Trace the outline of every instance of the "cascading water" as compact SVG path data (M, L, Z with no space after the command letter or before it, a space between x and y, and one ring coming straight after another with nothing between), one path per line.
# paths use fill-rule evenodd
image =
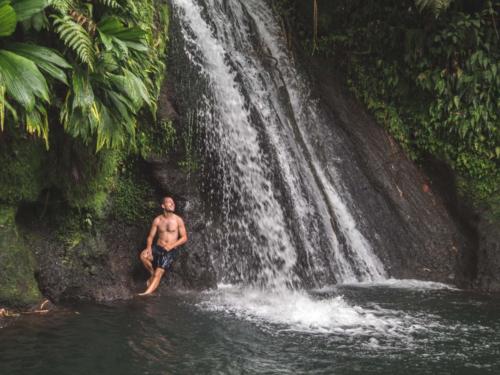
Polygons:
M361 232L352 212L355 207L335 170L325 162L313 135L321 132L317 126L325 125L319 110L310 99L306 82L300 77L286 48L286 42L270 7L263 0L172 0L174 15L183 41L184 51L197 71L197 79L205 82L206 92L200 95L195 113L197 123L203 126L206 152L216 163L217 196L221 197L218 209L220 224L212 240L221 250L212 254L221 281L235 282L277 288L299 285L318 286L335 281L341 283L385 279L384 267Z

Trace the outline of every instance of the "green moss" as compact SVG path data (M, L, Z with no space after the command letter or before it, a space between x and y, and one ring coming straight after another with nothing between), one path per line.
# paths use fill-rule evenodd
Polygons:
M192 122L194 121L189 121L187 125L183 130L181 136L181 144L183 151L184 158L178 164L181 169L186 173L194 172L199 169L199 156L197 151L196 142L199 138L197 131L197 126Z
M115 192L111 193L112 203L111 213L114 218L125 222L131 224L143 223L149 221L157 208L159 204L156 199L154 189L144 177L138 172L138 166L129 164L126 168L125 164L117 181Z
M22 201L27 202L35 202L45 185L43 164L47 156L44 146L41 142L20 138L9 141L0 141L0 164L2 167L2 173L0 173L0 203L15 205Z
M16 209L14 207L10 206L2 205L0 203L0 228L9 227L7 226L12 226L15 222Z
M92 216L101 217L105 215L109 192L113 189L117 173L117 167L122 157L122 153L114 150L103 150L98 153L90 146L85 145L82 141L71 139L62 134L60 139L54 140L54 151L50 153L50 163L45 167L52 186L57 190L68 207L77 209L83 214L90 212Z
M175 148L177 141L176 129L174 128L171 120L161 120L159 121L153 121L149 124L141 123L137 141L139 153L142 157L146 159L150 157L160 157L164 158L167 157L169 152Z
M0 228L0 301L13 306L29 305L38 302L42 297L34 276L36 266L34 258L27 245L19 235L13 221L4 221ZM12 218L15 212L14 208L1 207L0 212L7 213L7 217Z

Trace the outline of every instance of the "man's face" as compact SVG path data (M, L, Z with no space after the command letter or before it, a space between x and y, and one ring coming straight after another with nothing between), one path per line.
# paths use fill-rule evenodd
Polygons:
M163 209L168 212L174 212L175 210L175 204L172 198L169 197L164 199L162 206Z

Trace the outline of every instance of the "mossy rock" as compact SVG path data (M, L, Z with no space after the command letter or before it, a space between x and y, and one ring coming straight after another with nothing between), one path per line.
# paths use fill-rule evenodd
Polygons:
M13 219L15 215L15 208L0 207L1 218L0 223L0 303L4 303L10 306L20 306L33 304L39 301L42 297L37 282L34 277L36 265L33 255L28 247L17 232Z
M0 175L0 202L11 205L15 205L21 201L28 202L35 202L38 198L41 191L45 186L46 181L43 172L43 165L47 155L46 151L40 142L22 139L16 139L10 142L0 142L0 162L2 166L2 172Z

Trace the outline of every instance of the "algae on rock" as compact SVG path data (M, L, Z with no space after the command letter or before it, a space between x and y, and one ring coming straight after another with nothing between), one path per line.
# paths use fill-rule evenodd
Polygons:
M42 298L35 277L36 263L33 255L29 247L18 232L15 223L15 218L16 208L7 206L0 206L0 303L4 303L15 306L16 305L20 306L34 304Z

